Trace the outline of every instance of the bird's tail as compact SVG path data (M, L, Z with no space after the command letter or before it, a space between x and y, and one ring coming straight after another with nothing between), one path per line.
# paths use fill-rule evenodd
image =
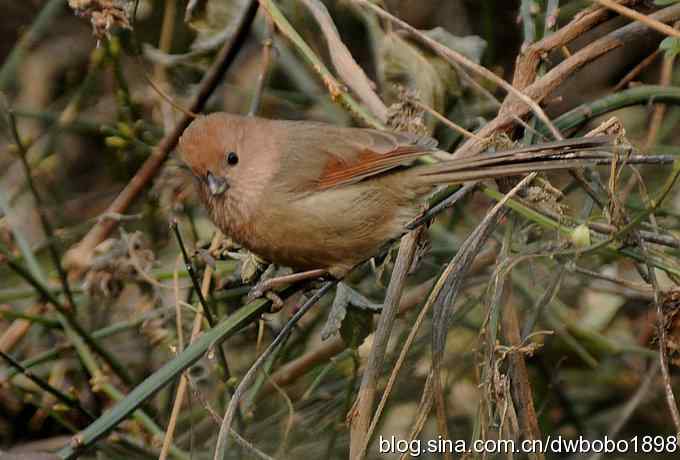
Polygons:
M571 139L535 145L494 153L480 154L466 158L444 161L435 164L419 166L412 170L420 182L430 185L457 183L485 179L521 175L534 172L580 168L597 165L610 164L617 158L621 163L632 164L669 164L674 162L674 156L630 155L630 147L615 144L612 136L598 136L578 139Z

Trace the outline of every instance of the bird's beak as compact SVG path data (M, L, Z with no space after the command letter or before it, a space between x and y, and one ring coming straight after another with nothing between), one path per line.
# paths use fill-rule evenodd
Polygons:
M209 170L207 176L207 182L210 192L213 196L217 196L223 194L228 188L228 184L225 178L213 175Z

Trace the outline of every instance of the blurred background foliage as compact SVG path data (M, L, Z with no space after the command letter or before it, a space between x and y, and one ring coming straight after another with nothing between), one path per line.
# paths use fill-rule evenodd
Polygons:
M189 338L197 301L168 222L176 218L200 279L207 267L215 273L210 297L221 319L238 310L263 263L229 241L211 245L214 228L194 196L190 181L174 153L125 215L106 214L109 205L183 116L159 92L186 108L225 41L233 37L250 0L23 0L0 0L0 90L4 98L0 150L0 349L6 357L0 364L0 449L16 452L57 450L163 364L174 360ZM461 290L445 348L442 377L445 418L419 406L431 363L432 321L428 313L415 338L375 434L406 439L416 430L420 439L523 438L529 436L517 389L528 389L540 435L631 438L636 435L672 436L676 431L667 402L668 388L679 390L677 366L680 359L675 288L680 270L677 233L680 201L674 190L666 198L651 224L636 224L636 237L617 240L605 250L590 250L590 238L600 241L645 207L645 199L629 169L607 184L608 172L602 169L600 197L611 206L599 209L566 173L553 174L532 186L524 200L543 213L538 216L525 209L504 218L477 256ZM345 418L352 405L372 338L353 349L336 336L322 342L319 336L331 304L328 299L306 316L267 368L276 385L262 375L241 405L235 428L261 451L277 458L347 458L350 440ZM493 82L470 74L480 88L475 88L456 67L398 28L351 1L323 1L344 43L370 80L393 118L412 110L421 124L414 129L436 136L443 150L453 152L465 142L464 135L414 108L413 97L473 133L493 121L506 94ZM570 75L541 104L553 120L584 104L579 122L559 126L564 135L579 137L615 115L618 134L646 152L677 154L679 110L674 56L657 51L663 35L648 30ZM518 58L534 43L598 8L586 0L384 0L380 5L425 34L511 82ZM267 75L256 112L263 117L316 120L356 126L363 122L335 100L299 48L274 28L261 7L237 56L203 111L251 112L261 76ZM296 296L283 311L249 323L224 343L232 379L225 380L214 348L187 370L191 387L177 418L171 457L212 458L218 427L213 415L222 415L230 390L295 309ZM492 186L443 213L430 230L431 245L411 277L384 366L388 376L436 277L495 202ZM145 415L125 420L84 455L108 458L157 458L180 383L174 378L150 400L138 406ZM316 56L334 70L327 34L302 1L283 0L274 2ZM60 257L102 219L116 219L119 227L89 255L89 265L64 283L52 249ZM586 46L631 22L612 12L567 43L542 55L538 78ZM373 301L381 303L395 256L393 251L373 264L354 271L350 283ZM665 387L658 361L657 306L664 316L670 380ZM641 167L647 193L656 197L672 168ZM501 130L508 140L541 141L540 135L517 124ZM627 1L643 14L679 6L674 2ZM519 321L523 343L511 345L506 334L512 317ZM250 448L232 446L228 458L258 458ZM367 326L366 314L351 312L344 327ZM267 73L263 71L268 39L273 42ZM375 441L368 449L367 458L382 458ZM542 133L540 123L525 115L527 124ZM10 359L31 368L19 372ZM610 203L620 204L617 222ZM367 335L354 331L358 345ZM655 305L654 270L659 286ZM652 240L635 240L645 231ZM60 398L36 382L62 393ZM548 453L545 458L575 458ZM626 91L647 91L643 97Z

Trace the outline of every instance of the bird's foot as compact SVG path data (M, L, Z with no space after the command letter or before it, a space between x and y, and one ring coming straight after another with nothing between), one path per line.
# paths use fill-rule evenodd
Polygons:
M273 290L275 286L268 282L277 278L272 278L258 282L249 292L246 299L246 303L250 303L260 298L265 298L271 300L272 304L271 312L277 312L283 307L284 303L280 296Z
M327 271L322 269L318 269L271 278L258 282L250 292L247 297L247 302L251 302L261 297L266 297L272 301L277 312L283 306L283 302L279 296L274 291L276 288L290 284L317 278L327 275Z

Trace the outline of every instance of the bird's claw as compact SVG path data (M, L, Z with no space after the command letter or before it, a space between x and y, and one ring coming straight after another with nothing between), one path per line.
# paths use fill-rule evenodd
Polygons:
M271 313L275 313L281 310L284 306L284 302L281 298L276 292L272 291L265 292L265 297L269 299L272 303L270 310Z
M264 297L265 293L271 289L264 285L266 284L263 282L259 282L250 290L247 296L246 301L248 304L259 298Z
M283 307L284 303L280 296L276 292L272 290L272 286L266 280L258 283L252 288L248 294L247 299L247 303L250 303L258 299L263 297L269 299L272 303L272 311L274 312L278 311Z

